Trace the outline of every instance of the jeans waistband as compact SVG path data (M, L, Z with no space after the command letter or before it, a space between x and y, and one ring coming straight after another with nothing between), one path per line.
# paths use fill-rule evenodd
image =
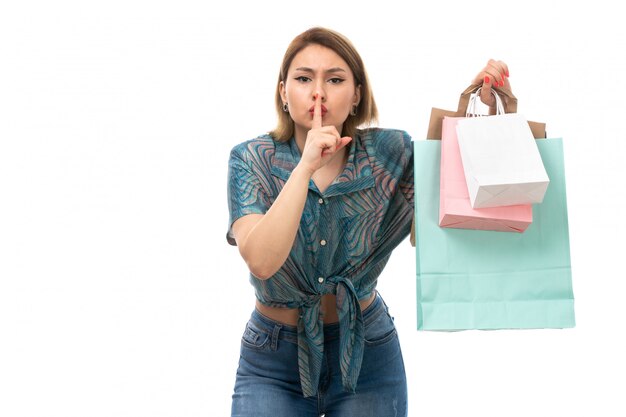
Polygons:
M281 323L270 318L262 314L255 308L250 319L258 328L272 334L278 326L279 330L278 338L297 342L297 327ZM363 320L365 326L374 321L379 315L388 310L388 308L380 294L376 291L376 295L373 301L362 313ZM324 324L324 333L325 341L339 337L339 323L331 323L329 324Z

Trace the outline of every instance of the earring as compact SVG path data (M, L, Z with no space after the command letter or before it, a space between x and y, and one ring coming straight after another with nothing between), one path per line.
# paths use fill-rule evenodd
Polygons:
M282 107L283 111L288 113L289 112L288 103L284 103Z
M358 104L357 106L356 104L352 106L350 113L351 116L356 116L357 114Z

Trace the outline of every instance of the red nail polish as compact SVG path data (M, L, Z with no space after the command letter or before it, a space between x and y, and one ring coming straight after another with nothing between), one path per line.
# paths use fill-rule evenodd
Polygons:
M485 76L484 79L484 83L488 84L490 81L489 77L487 76Z
M509 72L507 69L506 73L506 77L509 77Z

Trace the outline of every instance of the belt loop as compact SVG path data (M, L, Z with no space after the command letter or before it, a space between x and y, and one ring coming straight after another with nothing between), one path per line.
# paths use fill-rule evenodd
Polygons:
M271 337L271 350L275 351L277 350L277 346L279 333L282 328L282 324L276 324L274 327Z

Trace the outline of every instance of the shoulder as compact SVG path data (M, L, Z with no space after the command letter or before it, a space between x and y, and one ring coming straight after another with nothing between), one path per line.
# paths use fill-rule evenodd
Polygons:
M369 128L367 129L360 129L357 131L363 145L368 152L378 158L384 158L393 159L411 157L412 141L411 137L406 131L398 129L382 128Z
M262 160L266 158L271 158L274 154L276 143L272 137L268 134L264 134L255 138L244 141L234 146L231 150L230 155L231 159L238 158L243 160L249 163Z

